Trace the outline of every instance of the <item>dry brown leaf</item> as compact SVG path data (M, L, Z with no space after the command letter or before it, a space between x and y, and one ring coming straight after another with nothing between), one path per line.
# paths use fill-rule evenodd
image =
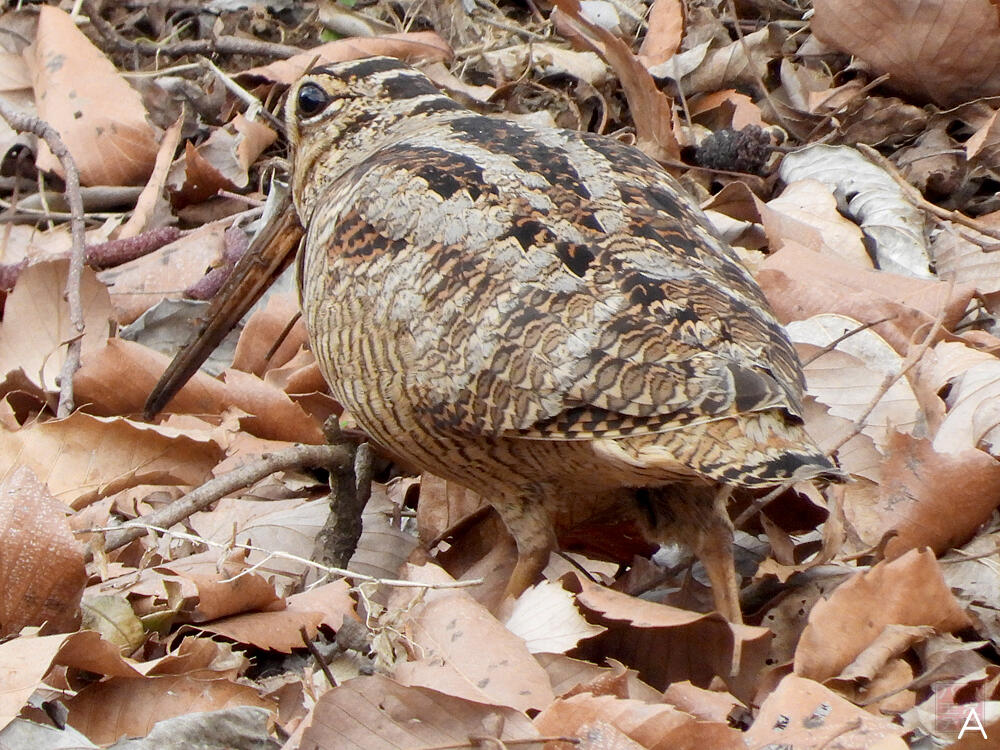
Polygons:
M910 278L882 271L860 269L837 258L813 252L797 243L790 241L777 252L768 256L756 277L780 321L786 323L823 313L837 313L867 323L890 318L872 328L904 356L915 338L919 343L921 331L925 336L940 316L944 329L951 329L961 320L974 293L972 285Z
M554 0L560 12L554 16L556 29L571 41L597 53L611 65L621 82L636 129L636 146L650 157L659 161L671 162L680 160L680 147L673 126L672 101L656 85L654 80L643 64L623 41L605 29L591 23L581 16L579 0Z
M324 748L363 748L367 750L399 750L403 748L425 748L468 745L473 737L490 737L509 740L535 738L539 734L522 712L509 708L463 700L429 688L404 687L382 674L355 678L324 694L304 723L304 730L293 746Z
M66 355L66 343L77 334L70 320L68 304L64 298L69 262L64 260L37 264L22 270L13 292L7 296L0 331L0 376L21 368L28 379L40 389L54 393L58 391L58 377ZM111 311L107 289L90 269L84 269L81 285L81 293L86 329L81 345L84 355L99 348L108 336Z
M404 564L416 547L418 542L414 535L402 529L399 520L406 490L413 480L394 480L387 485L379 483L373 484L370 498L362 514L362 532L348 566L350 570L367 575L385 578L395 578Z
M118 646L104 639L96 631L82 631L72 635L63 642L53 662L73 669L111 677L136 678L143 674L142 669L145 665L138 664L123 657Z
M172 164L167 179L175 206L181 207L202 202L213 196L220 190L237 190L247 188L249 179L248 170L257 157L277 138L277 133L267 126L238 114L227 126L214 129L208 138L197 146L187 141L184 155Z
M261 698L253 688L225 679L208 679L186 675L135 679L113 678L87 686L64 702L69 710L68 723L96 743L107 744L114 742L122 736L141 737L147 734L156 722L175 716L239 706L255 706L274 711L274 705L271 701Z
M4 675L3 686L0 690L0 730L16 718L34 691L39 688L57 653L67 639L76 636L54 635L40 637L32 633L27 633L20 637L0 643L0 674Z
M117 240L136 236L143 232L168 224L172 219L169 203L166 198L164 190L170 167L179 144L185 117L180 116L164 133L159 145L153 170L137 201L131 216L125 224L121 226L115 236Z
M327 497L312 501L301 498L282 500L255 500L255 491L251 490L241 497L221 499L211 510L194 514L188 523L201 537L222 544L232 541L238 544L248 544L266 551L249 551L247 560L254 565L264 563L264 567L281 587L280 592L285 593L284 588L292 589L300 583L304 574L311 570L302 562L271 556L272 553L285 553L308 559L316 541L316 537L329 516L330 506ZM261 454L273 451L278 446L256 446L256 460ZM215 469L216 474L245 463L245 459L237 463Z
M994 4L988 0L814 0L815 13L811 23L814 34L825 43L854 55L869 63L877 73L889 73L888 84L915 97L949 107L966 101L1000 94L1000 22Z
M767 68L774 59L781 57L781 49L788 35L777 24L769 24L764 28L735 40L721 49L712 50L694 70L683 78L682 85L686 94L714 92L728 88L758 90L762 77L767 74Z
M768 696L753 724L744 736L750 747L793 747L800 750L906 750L906 743L900 738L907 730L887 719L868 712L852 704L817 682L794 675L787 675L781 682L776 690Z
M269 295L266 306L254 312L243 328L233 358L232 367L261 377L269 370L284 366L297 354L302 346L307 345L307 336L304 325L301 320L294 326L268 360L267 355L289 323L299 312L298 300L292 292Z
M340 629L345 617L357 619L348 583L343 579L290 597L285 608L272 611L252 612L228 617L199 625L199 629L228 638L239 644L248 644L258 648L288 653L304 647L300 630L304 626L309 637L314 639L320 626L324 625L335 631Z
M580 589L576 601L587 610L587 619L609 628L606 633L582 643L575 655L601 660L610 656L637 670L644 681L656 688L662 689L672 682L687 680L706 687L716 675L727 681L733 694L742 699L752 696L757 676L765 661L771 633L768 629L727 623L719 614L700 614L637 598L585 581L578 575L573 579L564 578L564 585ZM736 675L731 675L735 640L741 640L741 658Z
M55 496L72 507L81 507L98 498L139 484L167 484L198 485L210 476L212 469L221 458L222 448L214 441L123 419L105 419L76 412L66 419L31 423L15 432L0 431L0 476L4 476L18 465L25 465L32 469Z
M247 70L242 75L262 78L278 83L291 84L305 73L309 64L320 65L382 55L394 57L409 62L446 62L451 60L453 53L448 43L433 31L414 32L382 35L374 37L340 39L313 48L290 58Z
M700 688L686 681L672 683L663 693L663 701L703 721L726 723L733 711L743 705L730 693Z
M859 574L837 588L829 598L818 601L810 612L808 625L802 635L795 653L795 673L800 676L822 681L838 675L879 637L887 625L932 626L939 632L951 632L970 626L970 621L944 582L938 563L931 552L911 550L898 559L880 563L867 572Z
M219 555L214 551L188 556L176 561L160 566L163 571L181 576L192 582L197 590L197 604L191 616L193 622L200 623L239 613L283 605L272 584L260 573L250 571L243 558L245 550L235 550L224 560L219 560Z
M245 670L249 662L246 656L234 650L234 645L202 637L189 636L182 638L177 648L164 656L153 661L153 665L145 672L149 676L182 675L196 676L236 678Z
M531 655L522 640L510 632L481 605L461 589L440 589L417 594L425 600L407 610L407 631L418 656L417 660L396 663L394 678L404 685L428 687L463 699L522 710L539 709L549 704L554 698L547 676ZM437 566L425 565L421 567L408 566L408 578L424 582L445 582L451 579ZM391 601L390 610L406 609L404 602L413 600L413 589L400 589Z
M0 603L0 636L16 634L25 626L44 626L42 632L55 633L73 630L80 624L80 601L86 581L82 545L75 539L67 521L68 508L51 496L29 467L20 466L0 479L0 590L4 591Z
M421 474L420 487L420 498L417 509L417 523L420 542L428 547L459 522L486 507L485 501L477 494L459 485L431 474Z
M630 699L620 699L610 695L600 696L584 693L564 699L558 699L535 718L535 727L545 736L578 736L586 740L587 727L596 721L606 722L625 734L641 747L651 750L702 750L707 747L720 750L745 750L741 733L722 722L700 721L693 716L664 703L652 704Z
M104 345L83 358L81 367L74 378L74 387L77 401L85 405L88 411L101 416L136 414L141 412L146 399L169 364L168 357L140 344L119 338L106 339ZM176 414L219 414L231 405L224 383L202 372L197 372L168 404L165 411ZM122 378L120 373L129 373L129 378Z
M935 629L927 625L919 626L887 625L877 637L842 671L837 680L860 682L867 685L889 665L895 663L901 655L915 645L935 635ZM877 695L881 691L870 694Z
M145 256L100 273L99 278L109 286L118 322L124 324L131 322L162 299L172 296L181 296L184 290L203 277L208 269L219 262L223 256L225 224L217 223L206 225Z
M984 246L992 242L986 237L964 229L959 233L951 223L944 223L942 230L932 238L931 250L939 276L944 279L951 280L961 284L973 284L981 294L992 294L1000 291L1000 253L985 251ZM995 213L977 219L989 225L995 225L999 216ZM977 238L975 242L967 237Z
M682 40L684 29L684 8L680 0L655 0L650 8L647 19L648 25L646 35L638 52L638 57L647 68L664 62L677 52Z
M966 542L1000 504L1000 462L983 452L972 448L955 453L941 451L928 440L894 432L890 438L877 500L873 507L862 509L849 505L845 510L854 527L867 543L876 544L889 530L896 534L886 545L885 556L891 560L909 550L926 546L939 553Z
M31 53L26 57L31 67L39 117L57 130L73 157L83 185L142 185L150 174L157 155L157 139L154 129L148 123L140 95L122 78L108 58L78 29L70 16L54 6L45 5L40 8L37 34ZM41 147L37 160L39 167L63 175L60 163L46 148Z
M321 423L297 404L283 391L250 374L229 368L223 375L226 388L226 395L229 401L249 415L241 420L241 427L263 438L274 440L315 444L325 444Z
M845 217L838 211L836 198L824 184L816 180L806 179L792 183L786 187L780 196L760 205L760 216L772 250L777 250L790 238L816 252L826 255L835 255L862 268L873 269L873 263L864 244L864 235L859 226Z
M797 344L809 344L816 348L816 356L805 368L808 395L829 407L830 415L848 420L852 425L862 422L861 433L871 438L879 450L884 452L892 431L911 433L926 430L921 406L908 379L902 375L906 361L873 329L864 329L859 321L839 315L822 314L788 324L789 337ZM857 332L837 343L834 349L819 354L819 349L826 347L852 331ZM886 378L899 376L887 390L882 389Z
M728 128L739 130L749 126L766 127L760 108L750 97L733 89L726 89L695 96L688 104L692 120L705 125L712 131Z

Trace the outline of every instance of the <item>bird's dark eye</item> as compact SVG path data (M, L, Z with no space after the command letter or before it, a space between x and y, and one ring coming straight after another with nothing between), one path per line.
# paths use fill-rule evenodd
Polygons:
M330 101L330 96L322 87L314 83L306 83L299 88L297 95L297 104L299 113L307 117L315 115L322 111Z

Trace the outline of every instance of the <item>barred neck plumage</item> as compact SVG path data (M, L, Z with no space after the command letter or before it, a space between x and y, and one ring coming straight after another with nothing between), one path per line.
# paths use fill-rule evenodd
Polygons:
M293 197L300 216L307 220L323 186L365 159L371 152L395 137L399 131L408 131L442 115L464 111L463 107L443 94L420 72L393 58L374 57L315 68L295 84L289 92L285 112L288 134L294 149Z

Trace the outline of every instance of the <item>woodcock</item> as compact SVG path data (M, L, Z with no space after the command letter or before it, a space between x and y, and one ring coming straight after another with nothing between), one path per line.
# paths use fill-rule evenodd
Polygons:
M519 558L505 593L515 597L537 580L556 542L554 528L584 521L580 513L616 521L633 517L652 541L676 540L688 543L707 569L718 609L733 622L741 619L732 554L732 527L725 509L726 486L760 488L811 478L836 479L840 473L806 435L800 418L803 377L794 350L752 278L671 176L643 153L606 136L522 124L472 112L440 93L424 75L393 58L371 58L314 69L292 87L285 111L294 153L293 200L307 232L299 261L303 313L316 357L333 393L377 444L413 464L478 492L491 503L516 541Z

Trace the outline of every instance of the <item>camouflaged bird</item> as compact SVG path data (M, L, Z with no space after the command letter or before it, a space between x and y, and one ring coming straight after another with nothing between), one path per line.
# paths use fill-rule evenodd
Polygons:
M371 58L314 69L291 88L286 107L287 128L294 148L293 200L307 232L299 266L301 298L312 347L333 393L377 444L417 466L477 491L495 508L517 543L518 561L505 592L515 597L538 578L556 542L554 530L584 521L580 513L615 520L634 516L650 539L686 542L706 565L719 610L733 621L741 618L732 557L732 527L724 506L725 486L754 488L840 474L803 431L801 413L803 376L794 351L756 284L672 178L644 153L605 136L523 124L473 113L439 92L423 74L392 58Z

